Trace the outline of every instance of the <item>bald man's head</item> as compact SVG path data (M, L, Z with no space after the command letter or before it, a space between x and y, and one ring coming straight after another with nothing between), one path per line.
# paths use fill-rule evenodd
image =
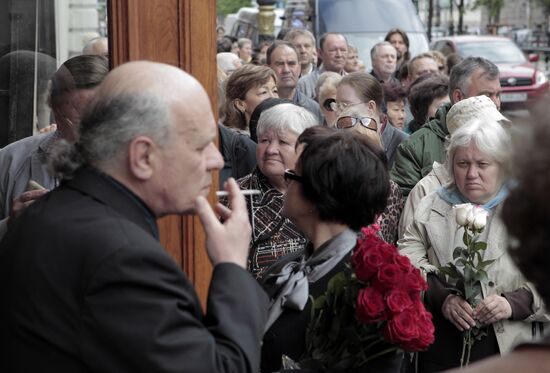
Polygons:
M223 160L213 142L218 132L207 93L197 80L182 70L166 64L140 61L124 64L110 72L98 89L93 106L81 122L79 148L84 163L89 164L110 175L125 185L137 195L159 216L169 213L184 213L192 211L197 195L207 195L211 182L211 171L223 167Z

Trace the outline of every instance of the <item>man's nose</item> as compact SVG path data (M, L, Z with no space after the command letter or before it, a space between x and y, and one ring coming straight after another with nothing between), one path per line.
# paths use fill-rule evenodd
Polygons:
M223 157L218 149L215 145L214 143L211 143L208 148L207 161L207 169L210 170L221 170L224 166L224 162Z

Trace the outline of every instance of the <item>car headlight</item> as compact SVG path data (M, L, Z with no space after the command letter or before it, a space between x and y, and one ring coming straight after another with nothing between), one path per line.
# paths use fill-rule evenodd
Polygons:
M548 80L545 74L541 71L537 71L536 74L536 84L540 85L548 81Z

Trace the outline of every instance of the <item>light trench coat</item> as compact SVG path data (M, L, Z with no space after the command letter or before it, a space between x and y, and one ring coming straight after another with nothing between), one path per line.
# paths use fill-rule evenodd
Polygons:
M502 206L498 206L495 216L489 216L485 230L487 247L482 260L496 260L486 269L489 280L486 284L482 284L482 294L484 298L492 294L500 294L523 288L528 290L533 294L532 315L521 321L502 320L492 324L497 340L501 354L509 352L516 344L533 340L532 322L550 322L550 316L543 305L541 298L536 292L533 285L528 283L513 262L507 251L508 237L506 229L499 215ZM459 228L454 217L452 206L441 198L436 192L432 192L421 201L415 213L413 222L408 226L402 239L398 241L399 252L409 258L413 264L422 270L426 274L432 272L438 273L438 267L453 261L452 254L455 247L460 246L464 247L462 240L464 229ZM550 330L546 324L545 330Z

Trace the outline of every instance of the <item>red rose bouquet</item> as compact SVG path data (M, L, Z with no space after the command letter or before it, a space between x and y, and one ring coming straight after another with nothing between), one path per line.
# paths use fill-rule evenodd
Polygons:
M408 258L400 255L395 247L383 241L377 234L377 226L363 229L352 255L351 266L351 273L340 272L330 280L325 294L314 300L311 319L306 338L306 359L302 360L302 367L318 367L326 369L347 371L368 366L370 361L387 354L395 354L399 349L411 352L424 350L434 341L434 328L431 315L425 308L420 298L420 292L426 290L427 286L418 269L411 264Z

